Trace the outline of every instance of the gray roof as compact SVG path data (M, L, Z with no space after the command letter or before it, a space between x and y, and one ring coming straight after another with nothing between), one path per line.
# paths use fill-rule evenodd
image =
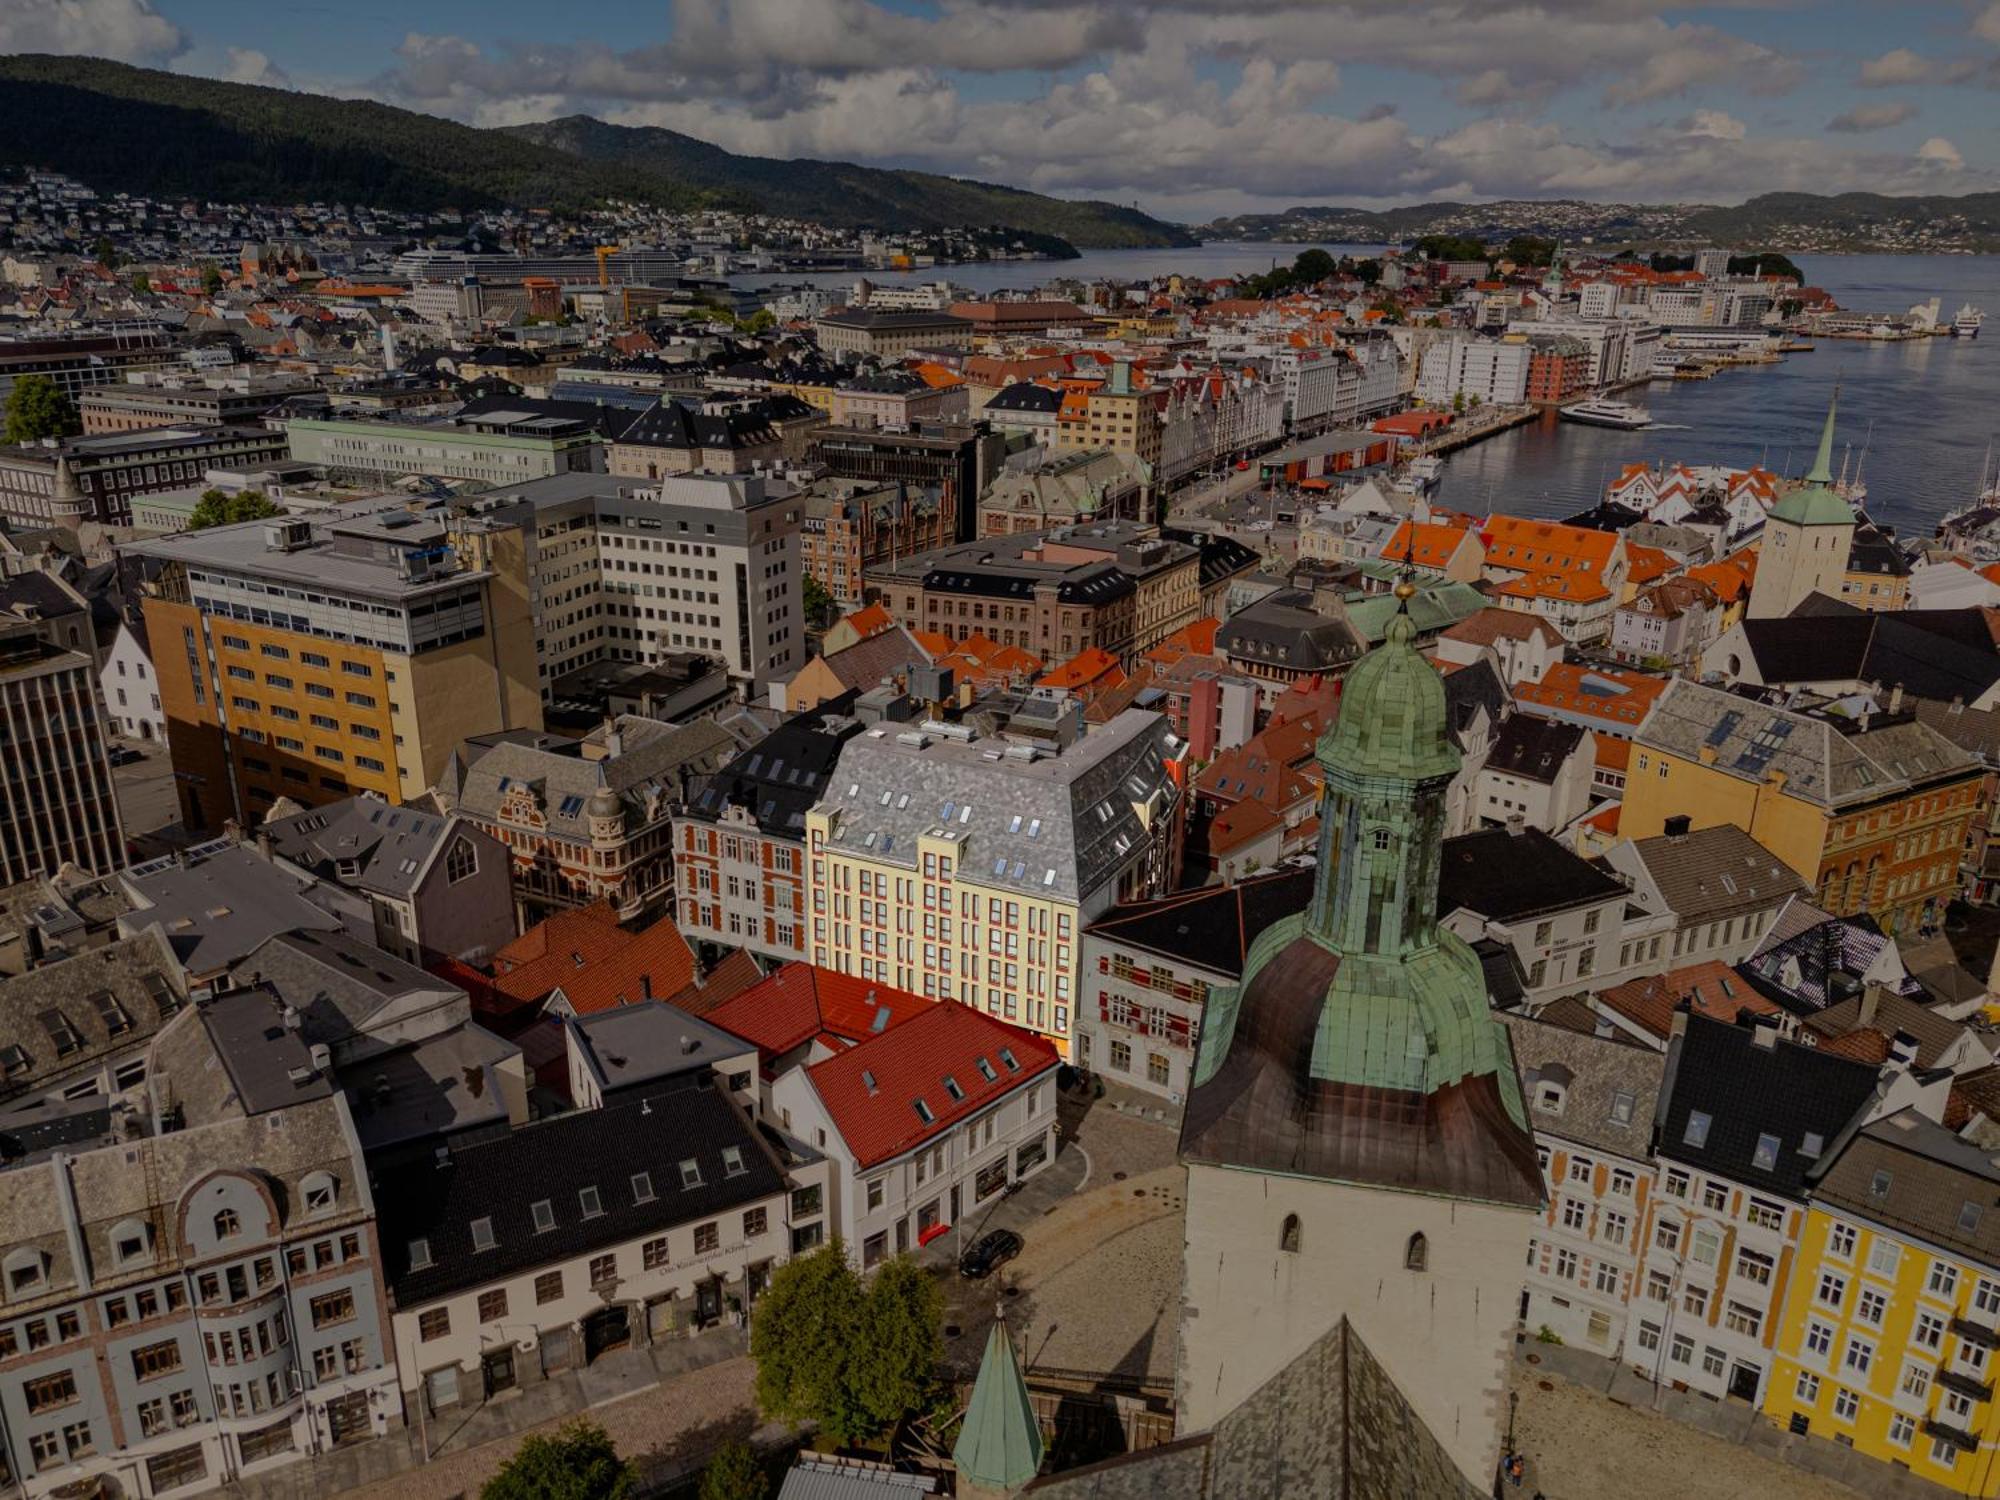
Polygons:
M1664 1055L1654 1050L1540 1021L1513 1012L1501 1015L1512 1037L1515 1056L1537 1134L1559 1137L1585 1147L1644 1161L1664 1068ZM1561 1083L1566 1091L1560 1112L1547 1109L1537 1103L1539 1082Z
M426 993L464 998L456 987L340 930L304 930L282 933L263 943L232 967L238 983L266 986L300 1012L302 1033L308 1041L338 1046L368 1032L374 1017L403 997Z
M898 1472L883 1466L828 1458L818 1455L801 1455L785 1478L777 1500L896 1500L903 1497L936 1493L936 1480L930 1475Z
M1946 1247L1987 1267L2000 1267L2000 1168L1976 1146L1908 1108L1864 1127L1839 1153L1818 1183L1817 1197L1835 1207L1848 1210L1914 1238Z
M1635 736L1637 744L1696 761L1708 756L1713 769L1760 784L1777 771L1785 774L1784 792L1830 809L1882 798L1920 784L1976 769L1977 761L1925 724L1912 720L1846 734L1825 718L1793 712L1678 678L1670 684Z
M1226 656L1277 664L1303 672L1343 667L1358 659L1367 646L1364 638L1348 619L1321 614L1312 607L1312 596L1302 591L1288 591L1267 595L1229 617L1217 637L1217 650Z
M329 931L341 926L337 918L307 895L324 889L315 880L290 874L250 849L225 838L184 852L185 864L171 856L141 864L122 873L127 890L141 908L121 924L130 930L155 921L162 927L181 962L198 978L228 967L277 934L302 929Z
M1726 824L1678 835L1664 835L1618 844L1606 857L1606 862L1621 873L1636 874L1635 864L1659 891L1667 907L1687 925L1774 906L1794 895L1811 897L1812 889L1807 881L1740 828Z
M108 1056L129 1050L155 1033L186 1001L185 976L159 926L151 925L131 936L0 982L0 1097L9 1097L83 1068L100 1066Z
M338 1071L338 1082L348 1095L358 1137L367 1151L478 1127L503 1125L510 1117L497 1075L499 1064L520 1056L520 1048L469 1021L410 1047L368 1057Z
M274 852L321 877L339 880L341 884L394 897L407 896L416 886L451 826L448 819L412 809L392 807L379 797L360 795L264 822L261 830L271 836Z
M332 1081L313 1064L309 1046L288 1022L285 1004L277 994L264 988L233 989L201 1003L199 1014L215 1052L227 1076L230 1089L244 1114L259 1114L332 1093Z
M614 1007L566 1021L570 1038L607 1092L710 1067L730 1058L756 1059L756 1046L661 999Z
M920 835L932 829L968 839L956 878L962 883L1072 900L1088 897L1141 854L1150 836L1136 809L1156 798L1173 799L1176 791L1164 768L1171 731L1159 714L1129 708L1058 754L1027 758L1025 748L995 737L951 738L930 733L869 731L848 741L817 810L833 815L832 844L914 868Z
M622 716L615 721L622 742L619 754L586 759L583 742L552 736L501 736L467 741L448 764L439 786L456 806L484 821L498 822L508 792L520 785L531 789L552 836L572 841L588 841L590 800L602 792L616 799L630 826L656 821L685 799L692 780L715 771L737 744L727 732L705 718L680 726L634 716Z

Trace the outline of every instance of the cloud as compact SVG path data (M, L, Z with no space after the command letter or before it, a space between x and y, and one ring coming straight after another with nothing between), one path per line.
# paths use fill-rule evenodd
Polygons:
M155 10L149 0L6 0L0 7L0 53L30 52L99 56L136 64L157 65L172 60L188 48L188 39L178 26Z
M1680 126L1682 135L1723 140L1743 140L1747 134L1747 127L1743 122L1720 110L1704 109L1697 111Z
M278 66L262 51L231 46L227 48L227 65L219 75L228 82L276 87L290 87L291 79L285 70Z
M1916 105L1901 101L1874 105L1859 105L1828 121L1826 129L1833 132L1857 134L1886 129L1902 123L1916 116L1918 112Z
M1931 137L1920 145L1916 154L1919 165L1927 169L1955 173L1963 169L1963 158L1957 147L1945 137Z
M2000 45L2000 3L1991 3L1974 20L1971 27L1972 34L1979 39Z
M1948 59L1927 57L1905 48L1897 48L1862 63L1857 79L1863 87L1898 87L1923 84L2000 86L2000 58L1971 56Z

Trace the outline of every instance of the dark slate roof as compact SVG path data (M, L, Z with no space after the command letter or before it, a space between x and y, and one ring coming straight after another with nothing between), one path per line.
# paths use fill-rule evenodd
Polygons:
M1852 537L1847 571L1889 577L1906 577L1912 570L1909 562L1895 543L1893 536L1872 523L1864 523L1856 527Z
M1973 702L2000 680L2000 661L1981 610L1964 609L1898 612L1808 613L1779 618L1743 620L1742 627L1760 676L1768 683L1858 680L1902 688L1908 693L1945 702L1958 698Z
M1304 672L1326 670L1345 666L1361 657L1367 642L1348 620L1320 614L1312 608L1312 595L1301 591L1286 591L1268 595L1229 617L1218 633L1217 650L1230 657L1274 664Z
M802 838L806 811L818 800L837 763L842 745L864 726L848 716L860 692L852 689L837 698L787 719L748 752L738 755L719 771L696 781L689 792L689 808L696 817L715 820L729 805L747 808L763 832L790 838Z
M544 1120L498 1138L455 1149L441 1166L428 1158L381 1175L375 1187L386 1271L399 1305L408 1306L705 1218L783 1191L786 1181L754 1130L722 1093L695 1082L676 1080L643 1098ZM488 1218L497 1244L488 1251L475 1251L471 1225ZM556 1227L538 1234L534 1226L533 1205L548 1202ZM603 1212L586 1219L579 1193L595 1187ZM691 1159L699 1166L700 1184L683 1188L680 1163ZM727 1176L722 1153L730 1146L741 1152L742 1169ZM413 1241L427 1242L431 1265L412 1268ZM641 1173L649 1179L652 1201L640 1201L633 1179Z
M982 408L987 411L1053 413L1059 410L1064 394L1059 388L1023 381L1004 387Z
M1584 730L1579 726L1526 714L1516 714L1507 719L1500 729L1486 761L1486 769L1544 783L1552 782L1581 743ZM1467 674L1469 668L1453 674L1453 678Z
M1086 930L1093 936L1119 945L1178 960L1236 979L1241 975L1248 944L1270 924L1305 909L1311 899L1315 874L1309 870L1285 870L1229 886L1204 887L1149 901L1126 903L1113 907Z
M1633 525L1645 522L1644 512L1607 500L1592 508L1567 518L1563 523L1569 526L1608 532L1623 532Z
M1137 591L1135 580L1121 568L1109 563L1091 564L1061 570L1031 564L1032 571L1017 566L989 568L970 558L927 571L922 579L925 591L976 596L1033 599L1039 584L1055 583L1058 603L1102 606Z
M919 395L932 389L920 376L902 370L888 370L868 374L858 375L842 384L839 389L861 393L895 395Z
M768 415L753 408L710 414L681 401L661 400L642 413L619 433L619 443L674 449L738 449L775 444L780 441Z
M1890 942L1870 916L1864 913L1851 917L1828 918L1782 936L1777 927L1738 969L1759 993L1796 1014L1809 1016L1860 991L1862 977ZM1922 983L1907 974L1896 988L1901 995L1922 996Z
M1473 729L1480 711L1484 711L1489 724L1499 724L1510 700L1510 694L1492 659L1484 656L1450 673L1444 678L1447 707L1454 736L1462 752L1466 747L1466 737Z
M1314 1497L1318 1500L1478 1500L1482 1490L1470 1483L1381 1362L1345 1317L1202 1434L1038 1479L1022 1492L1035 1500L1245 1500L1249 1497Z
M971 330L974 325L970 320L956 317L947 313L916 310L890 310L867 307L849 307L829 311L820 315L816 322L868 330L926 329L931 330Z
M465 403L456 415L456 420L467 423L502 415L526 414L536 418L548 418L579 423L602 437L611 437L629 417L629 412L622 408L595 401L569 401L535 398L503 393L478 398Z
M2000 1267L2000 1169L1986 1152L1910 1108L1865 1126L1825 1169L1816 1189L1816 1198L1854 1211L1914 1239L1943 1246L1989 1268Z
M1506 829L1481 830L1445 840L1442 848L1438 908L1441 914L1463 909L1490 920L1511 922L1623 895L1623 885L1542 830L1525 828L1517 832Z
M1684 1033L1670 1041L1653 1148L1660 1157L1798 1201L1804 1199L1810 1170L1875 1095L1877 1068L1780 1038L1771 1030L1689 1015ZM1755 1163L1759 1137L1776 1136L1779 1148L1769 1168ZM1706 1117L1705 1137L1698 1121L1691 1137L1690 1122L1697 1115Z

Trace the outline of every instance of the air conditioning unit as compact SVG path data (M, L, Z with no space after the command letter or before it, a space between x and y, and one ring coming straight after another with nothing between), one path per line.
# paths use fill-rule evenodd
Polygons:
M307 519L300 517L284 517L267 522L265 529L266 542L269 550L284 552L299 550L311 543L311 525Z

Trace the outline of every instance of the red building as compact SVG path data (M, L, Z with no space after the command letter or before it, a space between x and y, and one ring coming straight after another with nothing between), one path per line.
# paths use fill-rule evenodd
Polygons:
M1526 387L1526 399L1532 402L1560 403L1588 390L1589 348L1580 340L1566 334L1533 337Z

